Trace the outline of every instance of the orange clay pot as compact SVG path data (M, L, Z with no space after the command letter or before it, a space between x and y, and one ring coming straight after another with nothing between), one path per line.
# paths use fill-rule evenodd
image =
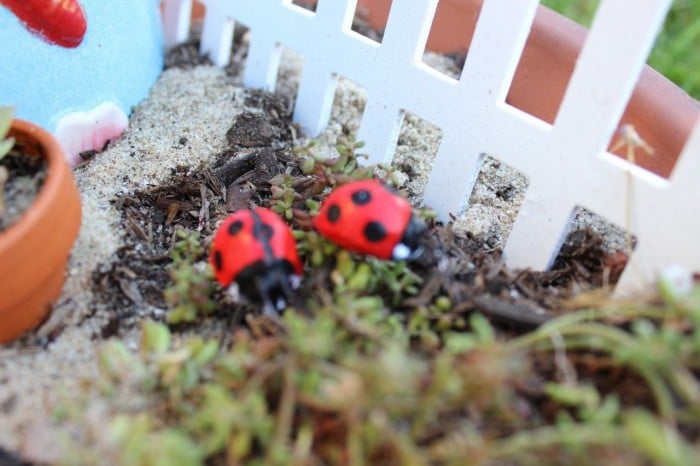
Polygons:
M50 312L52 304L59 297L64 282L67 259L78 232L81 220L81 207L79 194L62 149L52 135L34 124L20 120L14 120L9 134L27 155L47 158L48 174L33 204L22 216L18 222L0 234L0 343L8 342L40 324Z
M538 10L520 62L507 98L508 103L549 123L553 122L587 34L586 28L541 5ZM638 164L664 177L668 177L700 113L700 106L682 90L650 67L645 66L620 124L632 123L637 131L656 151L652 156L640 151L636 154ZM468 50L483 0L440 0L429 36L426 48L431 51L444 54L451 53L463 54ZM385 28L392 0L358 0L357 14L363 18L377 31ZM294 3L313 5L317 0L298 0ZM616 152L624 157L624 147Z

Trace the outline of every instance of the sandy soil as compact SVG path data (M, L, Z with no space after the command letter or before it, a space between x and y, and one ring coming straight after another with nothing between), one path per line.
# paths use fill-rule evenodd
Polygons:
M119 226L119 214L110 203L118 194L160 183L168 177L172 168L178 165L193 165L215 155L225 143L225 133L235 116L243 111L242 90L220 70L210 67L200 67L190 70L170 69L163 73L149 95L133 112L127 132L103 153L75 172L83 207L82 227L70 259L64 291L50 319L35 334L15 343L0 348L0 445L16 449L24 443L24 433L29 432L50 415L64 396L81 397L85 383L97 377L96 348L101 341L92 337L97 334L109 310L104 309L91 313L91 275L96 266L107 261L120 244L123 233ZM51 344L42 344L42 340L59 326L66 328ZM135 344L135 334L130 340Z

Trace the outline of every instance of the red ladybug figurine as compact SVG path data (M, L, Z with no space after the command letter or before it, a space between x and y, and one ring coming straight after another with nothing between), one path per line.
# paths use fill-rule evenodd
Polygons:
M76 0L0 0L0 4L4 5L9 8L26 27L45 41L67 48L74 48L79 46L83 40L87 27L86 15L80 3Z
M317 217L313 221L314 228L329 240L348 250L374 256L383 259L403 260L416 258L421 252L420 238L425 230L425 224L412 213L412 206L407 200L395 193L378 180L361 180L347 183L334 190L324 202Z
M230 215L220 226L214 238L210 259L217 280L223 287L228 287L234 282L236 286L231 291L238 291L250 301L262 303L264 312L283 311L291 297L291 290L298 286L303 269L292 233L287 224L276 214L270 210L258 207L253 210L241 210Z

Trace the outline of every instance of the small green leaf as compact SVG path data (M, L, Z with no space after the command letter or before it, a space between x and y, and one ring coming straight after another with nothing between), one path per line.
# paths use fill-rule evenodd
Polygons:
M200 347L193 353L193 359L200 365L204 365L210 362L217 354L219 349L219 345L217 341L213 340L208 340Z
M560 384L554 383L546 383L544 387L544 392L553 399L565 405L574 406L597 407L600 403L600 396L597 390L593 387L589 385Z
M98 362L102 371L111 376L119 376L133 363L134 359L132 355L123 342L115 339L113 339L106 342L100 350L98 354Z
M365 289L369 284L372 277L372 272L369 264L365 263L360 263L355 271L348 280L347 285L348 289L358 291Z
M1 159L11 150L14 145L14 139L10 138L0 141L0 159Z
M141 348L142 352L158 354L162 354L166 352L170 346L171 340L171 334L167 326L161 323L149 320L143 323L142 329Z
M478 337L480 341L485 342L490 342L494 341L495 337L495 332L493 328L487 319L482 315L478 313L474 313L470 318L470 324L474 332Z
M309 157L304 160L301 166L301 169L304 174L307 175L311 173L315 167L316 162L313 158Z
M464 353L469 351L476 347L477 343L473 335L469 334L451 332L445 334L445 345L448 350L453 353Z
M665 425L656 417L645 411L638 409L630 412L625 416L624 424L633 444L656 464L673 465L680 465L692 464L689 448L674 428Z
M4 138L8 132L11 125L13 118L12 116L13 110L11 107L0 107L0 138Z
M167 429L151 435L148 442L149 450L147 457L143 464L149 464L155 466L198 466L203 464L204 454L201 448L188 435L181 431L176 429Z

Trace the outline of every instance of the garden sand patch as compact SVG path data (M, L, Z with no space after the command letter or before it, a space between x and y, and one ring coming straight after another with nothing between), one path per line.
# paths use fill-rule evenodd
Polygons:
M225 141L225 134L234 117L244 109L241 91L223 71L212 67L200 67L187 70L173 68L164 72L148 96L133 112L127 132L105 151L74 172L81 196L83 208L82 226L70 258L65 287L52 315L37 333L15 343L0 347L0 445L11 448L20 448L23 438L22 434L33 423L48 419L63 397L83 397L83 382L97 377L96 347L102 342L95 339L106 317L100 314L90 315L92 274L97 265L108 260L121 244L124 233L119 226L119 214L111 202L121 193L154 185L166 179L177 165L194 165L218 152ZM57 338L51 338L52 333L61 331ZM134 334L131 339L132 345L136 342Z

